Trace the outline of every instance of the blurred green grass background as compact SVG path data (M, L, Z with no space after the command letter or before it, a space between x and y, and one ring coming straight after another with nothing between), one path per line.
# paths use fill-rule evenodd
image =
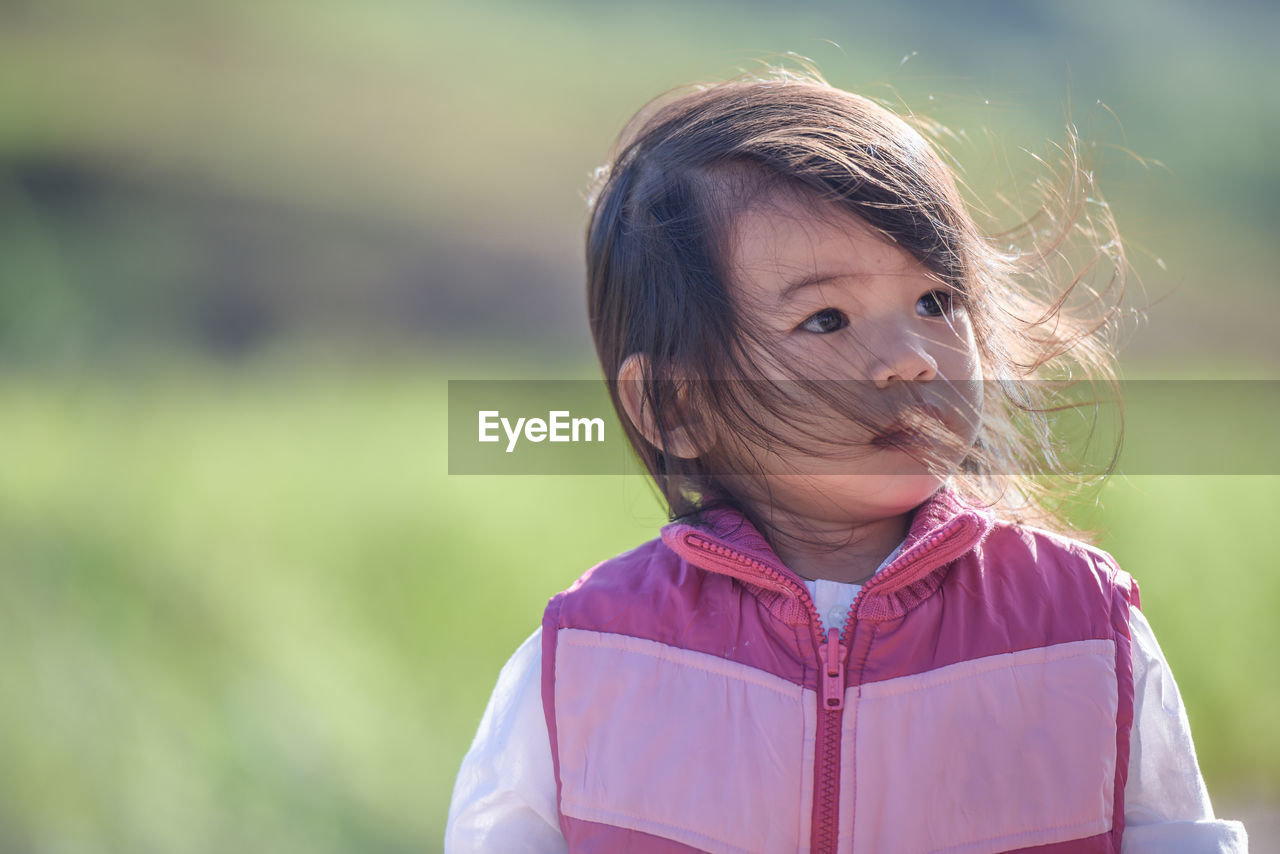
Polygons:
M1280 74L1269 56L1280 11L1258 4L1070 4L677 4L311 2L36 1L0 6L0 714L0 851L437 851L453 779L502 662L536 624L546 599L592 564L655 534L663 514L640 478L447 476L446 380L594 375L582 304L583 188L622 123L648 96L689 80L721 77L787 50L811 56L833 82L929 112L958 132L952 149L978 199L1014 193L1037 173L1034 161L1072 120L1097 147L1097 171L1135 260L1134 304L1155 303L1127 332L1127 376L1275 378L1280 171L1268 144L1280 129ZM1115 477L1078 516L1142 583L1144 606L1183 689L1209 788L1222 815L1267 815L1280 801L1280 735L1270 723L1280 688L1266 652L1276 648L1280 580L1268 534L1280 500L1280 477ZM1228 419L1188 406L1211 425Z

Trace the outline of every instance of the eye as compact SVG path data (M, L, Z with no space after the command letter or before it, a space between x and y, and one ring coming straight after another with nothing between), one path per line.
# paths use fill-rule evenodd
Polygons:
M812 315L802 322L799 328L818 334L824 334L834 332L844 328L848 325L848 319L844 313L837 309L831 308L826 308Z
M929 292L920 297L917 303L917 309L921 314L934 317L950 316L956 310L962 308L962 301L958 294L948 290L937 289Z

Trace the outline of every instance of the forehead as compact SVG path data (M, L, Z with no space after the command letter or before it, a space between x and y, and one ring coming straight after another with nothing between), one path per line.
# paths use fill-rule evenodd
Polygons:
M729 269L736 292L743 298L781 304L802 294L806 285L838 279L843 283L861 280L869 281L906 275L928 276L926 268L915 258L855 214L804 191L775 191L754 200L735 218L729 250Z

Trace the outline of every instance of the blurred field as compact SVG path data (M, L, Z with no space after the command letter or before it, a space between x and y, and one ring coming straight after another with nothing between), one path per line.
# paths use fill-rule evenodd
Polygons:
M1280 309L1274 278L1280 252L1272 238L1280 181L1269 142L1280 130L1280 66L1266 62L1280 9L1234 2L1207 9L1136 0L1120 9L1100 1L1018 7L993 2L859 5L813 0L788 6L725 3L425 2L129 0L102 6L66 0L21 1L0 6L0 354L25 361L97 361L107 354L154 344L240 355L296 334L354 334L376 341L572 340L587 353L581 291L583 192L621 125L643 102L671 86L728 76L795 53L811 57L832 81L946 123L949 147L974 195L1004 225L1035 210L1036 155L1053 161L1070 125L1079 129L1137 267L1131 306L1157 303L1147 327L1129 324L1129 353L1177 369L1205 359L1262 377L1280 360L1267 326Z
M1125 322L1126 377L1280 377L1277 221L1280 217L1280 65L1271 60L1280 7L1249 3L911 4L623 3L186 0L14 0L0 4L0 747L0 852L389 852L438 850L453 778L502 662L536 624L546 599L594 563L655 535L664 517L639 478L446 476L446 382L452 378L594 378L582 301L583 189L624 119L667 86L728 76L793 51L813 58L832 81L946 122L958 169L998 226L1035 209L1026 185L1076 125L1136 264L1129 305L1151 310ZM1280 501L1280 477L1116 477L1081 519L1141 582L1144 604L1186 697L1205 775L1221 815L1280 806L1280 735L1272 723L1280 686L1267 652L1277 646L1280 576L1269 537ZM1180 413L1226 443L1239 426L1188 400ZM1253 850L1280 849L1276 830Z
M4 659L0 715L5 757L0 773L0 848L8 852L434 851L439 843L453 777L502 662L536 624L546 598L592 564L655 534L662 519L641 480L632 478L451 478L444 474L444 379L429 365L410 361L349 366L280 359L247 372L195 362L119 376L0 376L6 440L0 451L0 644ZM1219 805L1276 796L1280 745L1270 714L1280 697L1266 654L1280 642L1273 613L1280 589L1266 532L1280 498L1280 478L1150 478L1113 482L1103 493L1103 508L1082 519L1105 530L1102 541L1142 583L1144 604L1186 697L1206 778Z

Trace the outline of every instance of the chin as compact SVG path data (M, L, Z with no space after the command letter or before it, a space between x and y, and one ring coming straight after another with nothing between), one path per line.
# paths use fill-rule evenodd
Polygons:
M884 515L895 515L908 512L926 501L943 486L946 480L944 476L925 473L914 474L866 475L863 487L868 504L881 509Z
M815 491L823 496L823 500L816 502L801 501L809 506L806 515L832 522L865 522L906 514L925 502L944 485L945 479L942 475L920 474L896 474L826 475L810 476L792 485L800 495L811 494Z

